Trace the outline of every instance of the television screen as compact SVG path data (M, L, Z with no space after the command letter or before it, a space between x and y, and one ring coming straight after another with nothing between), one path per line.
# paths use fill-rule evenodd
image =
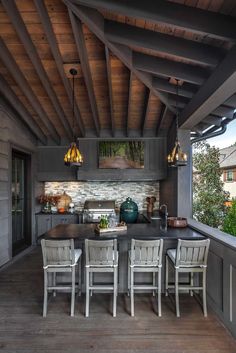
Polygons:
M99 168L106 169L140 169L144 168L144 142L140 141L132 140L134 141L107 141L99 142Z

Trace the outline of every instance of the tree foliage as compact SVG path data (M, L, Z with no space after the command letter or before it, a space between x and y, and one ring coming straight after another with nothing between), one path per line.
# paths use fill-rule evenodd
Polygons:
M232 235L236 236L236 199L233 199L232 204L232 206L228 208L228 211L226 216L224 220L223 227L223 231Z
M222 173L220 169L219 158L220 156L219 149L211 146L205 142L201 142L196 144L195 143L193 154L193 165L194 169L193 184L193 217L197 220L212 227L217 228L222 226L226 211L225 202L228 198L228 194L223 189L223 183L220 178Z

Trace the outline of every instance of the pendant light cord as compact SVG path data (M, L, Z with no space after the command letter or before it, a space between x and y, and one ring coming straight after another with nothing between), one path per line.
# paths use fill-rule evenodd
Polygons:
M74 91L75 86L74 77L75 76L73 73L72 85L73 95L72 99L73 113L73 119L72 123L73 133L73 141L75 141L75 111L74 107L75 103L75 89Z
M178 107L179 91L179 81L180 80L176 79L177 84L176 91L177 96L176 99L176 137L178 141L178 124L179 112Z

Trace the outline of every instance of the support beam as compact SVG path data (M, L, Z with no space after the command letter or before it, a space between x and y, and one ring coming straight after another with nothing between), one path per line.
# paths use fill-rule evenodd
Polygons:
M165 79L154 77L153 80L153 87L161 91L163 91L169 93L176 94L176 85L169 83L170 82L166 79ZM181 87L180 84L178 90L179 95L187 98L192 98L193 96L197 91L198 87L188 83L184 83Z
M152 56L140 53L134 52L133 55L133 65L135 69L143 71L155 75L159 75L170 78L171 77L191 83L198 85L202 85L209 75L208 69L207 70L178 62L173 61Z
M23 74L20 70L19 67L5 44L0 37L0 57L2 61L7 68L22 91L29 101L36 113L41 119L43 124L44 124L54 141L58 144L60 144L60 137L57 132L43 108L37 98Z
M84 78L87 90L91 108L95 128L97 136L101 135L100 134L100 128L99 117L94 89L93 84L91 72L89 64L88 56L82 27L82 25L81 21L77 18L75 16L71 10L69 10L69 14L73 32L77 48L78 53L80 60Z
M236 94L233 95L228 99L224 102L225 105L231 107L236 108Z
M71 86L68 79L65 74L62 58L60 53L55 35L44 1L45 0L34 0L35 5L38 13L40 17L47 39L59 73L72 108L73 111L73 94ZM77 103L75 101L75 116L82 136L85 136L85 129Z
M141 131L142 136L144 136L145 128L146 130L146 125L148 117L149 111L150 111L150 107L151 91L146 88L144 100L144 107L142 116Z
M236 71L236 46L234 46L229 52L224 60L220 63L212 74L202 87L199 90L185 108L180 115L180 126L183 128L190 129L203 119L214 111L218 106L222 104L235 93Z
M235 20L233 17L196 8L162 0L141 0L131 1L109 0L73 0L73 3L80 4L98 9L104 9L118 14L127 16L128 15L134 18L141 19L156 24L162 23L166 25L170 24L176 28L180 28L187 31L192 31L204 35L209 35L216 38L235 41L236 37L236 25Z
M161 126L162 122L165 120L168 110L166 106L164 105L162 105L161 112L157 123L156 130L156 136L158 136Z
M112 88L111 69L111 62L110 57L109 50L106 45L105 48L106 65L107 75L108 84L109 96L109 103L110 107L111 125L112 135L114 138L115 134L115 120L113 106L113 95Z
M26 109L25 107L16 95L2 76L0 74L0 91L1 93L9 103L19 115L24 122L29 128L32 132L42 144L46 145L47 141L47 139L40 127L37 124Z
M227 107L223 105L222 105L218 107L212 112L212 114L223 117L226 117L230 119L233 119L234 113L234 108Z
M220 127L222 122L222 118L221 117L213 116L215 115L210 115L204 119L203 122L203 123L205 122L212 125L219 127Z
M169 99L170 103L174 106L178 106L178 108L183 108L189 103L189 99L181 96L177 96L176 94L169 94Z
M126 122L127 120L126 127L126 134L128 138L129 135L129 130L130 114L131 101L132 93L132 82L133 76L132 71L130 71L129 82L129 88L128 97L127 114L127 118Z
M35 69L44 88L47 93L54 108L65 130L67 136L70 140L73 137L72 130L70 126L62 108L56 94L53 89L51 83L43 66L39 56L31 38L28 32L24 22L20 15L14 0L2 0L2 4L8 15L28 55Z
M129 47L142 48L175 56L192 62L196 64L212 66L215 67L223 58L226 52L218 48L205 44L189 40L164 33L149 30L126 24L108 20L105 20L105 36L109 41L129 46Z
M104 19L102 15L98 11L88 8L89 7L75 6L70 0L62 0L74 14L87 26L113 53L115 55L119 58L128 69L134 73L137 78L153 92L160 100L166 104L171 111L176 112L173 108L168 102L168 96L164 93L158 91L152 87L152 79L150 75L143 73L138 70L134 68L132 60L132 51L127 47L122 45L116 44L110 42L105 38L104 29Z

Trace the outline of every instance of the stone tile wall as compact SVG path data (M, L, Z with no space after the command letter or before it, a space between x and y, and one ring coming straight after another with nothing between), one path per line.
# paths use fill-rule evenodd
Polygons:
M86 199L104 200L105 199L116 200L116 207L119 207L124 200L128 197L131 197L138 205L139 210L146 209L146 196L155 196L157 200L154 209L159 209L159 182L45 182L45 194L61 194L65 191L72 199L75 204L76 209L81 210L83 206Z

